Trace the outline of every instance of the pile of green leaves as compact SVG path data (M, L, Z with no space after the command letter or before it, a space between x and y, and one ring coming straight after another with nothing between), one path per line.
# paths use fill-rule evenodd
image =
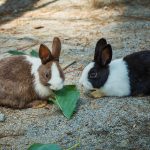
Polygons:
M69 119L72 117L73 113L75 110L77 102L80 96L80 94L76 86L74 85L65 85L64 88L58 91L54 91L54 93L53 98L49 98L49 101L51 101L59 107L62 111L65 117L67 117ZM15 50L8 51L9 54L14 55L30 55L34 57L38 57L38 53L34 50L33 50L29 53L27 53Z

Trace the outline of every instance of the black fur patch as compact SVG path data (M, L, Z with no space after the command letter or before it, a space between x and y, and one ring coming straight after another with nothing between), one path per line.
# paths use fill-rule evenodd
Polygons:
M93 69L92 67L88 74L88 79L90 83L91 83L94 88L99 88L103 86L107 80L108 79L109 71L109 67L108 66L102 67L96 63L95 62ZM95 74L95 76L92 75Z
M131 95L150 95L150 51L142 51L131 54L125 57L124 56L124 61L126 61L128 66L129 74L130 83L131 87Z

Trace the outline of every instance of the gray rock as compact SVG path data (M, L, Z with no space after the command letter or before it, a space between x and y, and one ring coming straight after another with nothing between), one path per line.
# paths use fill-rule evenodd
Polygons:
M0 114L0 122L4 122L5 120L5 115L1 113Z

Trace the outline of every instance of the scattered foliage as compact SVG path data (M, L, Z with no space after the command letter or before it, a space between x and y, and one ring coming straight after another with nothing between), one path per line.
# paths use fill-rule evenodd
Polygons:
M26 55L26 53L20 51L14 50L10 50L6 53L8 53L12 55Z
M8 53L12 55L28 55L27 53L21 51L15 50L10 50L6 53ZM36 57L40 56L37 54L39 53L34 50L32 50L29 55L31 55L31 56Z
M32 145L27 149L30 150L62 150L62 149L59 145L55 144L43 144L37 143ZM74 150L81 145L79 144L81 143L78 143L76 144L71 147L65 150Z
M39 56L38 52L37 52L34 50L33 49L30 53L30 55L34 57L38 57Z

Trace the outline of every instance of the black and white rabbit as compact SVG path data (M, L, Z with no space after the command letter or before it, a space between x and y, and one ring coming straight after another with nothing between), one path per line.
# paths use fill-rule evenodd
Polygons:
M14 108L26 108L34 106L35 102L45 101L45 103L52 94L52 90L58 90L62 88L63 88L64 82L64 75L62 70L59 64L59 59L61 48L61 43L59 38L55 37L53 41L52 47L52 51L49 50L48 47L43 44L40 45L39 52L39 58L37 58L25 55L21 56L13 56L5 58L3 58L0 62L0 106L4 106Z
M150 51L144 51L136 52L132 54L125 56L124 58L116 59L112 61L112 49L110 44L107 44L106 39L102 38L97 42L95 50L94 60L85 67L82 73L81 77L79 81L81 85L83 85L86 90L91 90L98 89L106 96L126 96L133 95L131 96L142 95L150 95Z

